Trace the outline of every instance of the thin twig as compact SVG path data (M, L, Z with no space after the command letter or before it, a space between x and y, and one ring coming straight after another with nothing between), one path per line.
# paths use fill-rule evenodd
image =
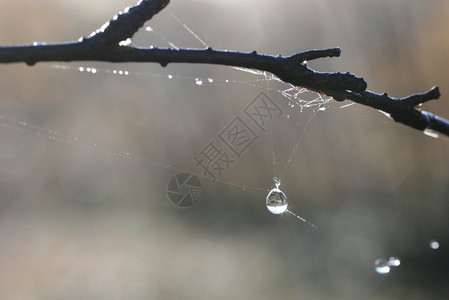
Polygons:
M146 22L168 5L169 0L142 0L137 5L127 8L90 35L73 42L49 44L43 43L36 43L28 45L13 45L0 47L0 63L12 63L23 62L33 66L36 62L61 61L151 62L159 63L164 67L170 63L198 63L223 65L250 68L271 72L282 80L298 87L303 87L332 97L339 102L348 99L363 105L369 106L387 113L396 121L419 130L430 129L449 136L449 121L445 119L428 112L422 111L417 107L430 100L438 99L440 95L438 87L434 87L427 92L402 98L394 98L385 93L377 94L366 90L367 84L364 79L349 73L323 73L315 71L307 66L307 61L327 57L339 57L341 50L337 48L305 51L288 57L259 54L255 51L249 53L215 50L211 48L199 49L142 48L118 45L121 41L131 38Z

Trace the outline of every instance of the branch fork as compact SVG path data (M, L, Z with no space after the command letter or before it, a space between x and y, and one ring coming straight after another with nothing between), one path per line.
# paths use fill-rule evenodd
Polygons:
M49 44L43 43L36 43L29 45L22 45L0 46L0 63L11 63L24 62L31 66L38 62L51 61L95 61L118 62L155 62L164 67L170 63L198 63L223 65L257 69L270 72L286 82L333 97L336 101L350 100L382 111L388 114L396 121L421 131L430 129L449 136L449 121L426 111L421 111L420 106L427 101L438 99L440 95L438 87L434 87L425 93L415 94L402 98L393 98L386 93L377 94L367 90L367 84L364 79L348 72L344 73L324 73L315 71L307 66L307 62L316 59L338 57L341 52L340 48L334 48L301 52L288 57L259 54L255 51L248 53L229 51L215 50L211 48L201 49L142 48L119 45L121 42L130 38L149 20L168 5L169 0L141 0L135 5L127 8L119 13L90 35L73 42Z

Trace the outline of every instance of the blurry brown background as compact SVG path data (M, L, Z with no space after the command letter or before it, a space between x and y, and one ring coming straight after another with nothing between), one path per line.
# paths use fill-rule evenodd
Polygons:
M313 119L282 178L281 188L287 193L291 210L320 226L317 231L289 215L273 216L265 209L265 191L245 190L201 178L204 191L200 203L192 209L179 209L168 203L165 185L176 172L173 168L157 167L155 162L165 162L194 173L200 173L192 158L235 117L241 115L245 106L263 90L287 112L287 102L279 93L242 84L225 84L223 80L250 80L256 77L218 66L135 64L79 63L67 64L72 70L57 69L58 63L39 63L33 67L17 64L0 66L0 232L0 299L387 299L440 299L448 297L449 140L445 137L434 139L390 120L377 111L356 105L341 110L335 102ZM349 71L366 79L370 90L400 97L440 85L442 98L422 108L448 118L449 6L448 1L388 0L250 1L196 1L174 1L149 23L157 33L140 31L133 42L141 46L168 46L160 35L181 47L202 47L171 15L176 15L214 48L287 55L314 48L342 47L342 56L309 64L320 71ZM74 40L94 30L133 1L70 1L3 1L0 5L0 44L9 44ZM232 183L269 189L273 186L273 140L279 172L297 140L283 140L282 131L297 138L311 112L298 113L300 125L284 117L273 124L275 138L259 132L260 137L221 178ZM372 266L375 258L399 256L402 264L387 275L378 275ZM80 66L92 66L100 70L130 70L131 76L117 76L102 71L95 74L75 71ZM194 85L194 77L216 79L215 84ZM431 238L441 242L438 251L428 248ZM60 142L51 139L55 131L68 138ZM139 159L126 158L126 151ZM167 74L177 77L169 81Z

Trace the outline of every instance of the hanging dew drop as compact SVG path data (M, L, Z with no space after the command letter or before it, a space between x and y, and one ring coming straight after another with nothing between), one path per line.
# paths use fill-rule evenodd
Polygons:
M276 187L272 189L269 193L266 198L266 206L269 211L274 214L281 214L283 213L287 210L288 202L286 195L279 189L280 183L280 179L274 176L273 180L275 181L275 185Z
M201 86L203 83L203 81L199 78L195 78L195 84L199 86Z

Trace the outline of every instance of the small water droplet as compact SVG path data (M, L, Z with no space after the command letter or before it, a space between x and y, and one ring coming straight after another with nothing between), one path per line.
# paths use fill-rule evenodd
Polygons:
M376 259L374 263L375 269L377 273L381 274L385 274L389 273L392 267L398 267L401 263L400 259L397 257L392 256L387 260L383 258Z
M211 83L214 81L212 78L208 78L208 82Z
M195 78L195 84L199 86L201 86L203 83L203 81L199 78Z
M396 267L400 265L401 262L399 258L395 257L390 257L389 260L389 262L388 262L390 266Z
M145 29L148 33L149 32L153 31L152 27L148 26L146 26Z
M389 261L386 260L381 258L382 259L376 259L374 263L375 267L375 271L380 274L387 274L389 273L391 269L390 266Z
M123 71L121 70L120 69L118 73L120 74L118 75L123 75Z
M173 77L170 73L168 76L169 79L172 79Z
M327 108L323 105L320 105L319 108L320 111L325 111L326 109Z
M288 205L288 201L286 196L281 190L277 188L273 188L269 193L266 198L266 206L269 211L273 214L281 214L286 211Z
M225 82L228 83L230 81L226 79Z
M129 73L130 72L126 71L124 73L125 76L129 75Z
M273 179L275 183L275 187L278 188L279 188L280 184L281 184L281 180L277 177L275 177L277 176L273 177Z
M423 132L424 134L433 138L439 138L439 134L434 131L430 129L425 129Z
M84 67L79 67L79 71L82 72L84 71Z
M128 39L119 42L119 46L130 46L134 43L133 42L131 38L126 38Z
M112 72L113 74L117 74L117 70L113 70Z
M280 179L277 177L273 177L274 182L276 187L272 189L269 193L266 198L266 206L269 211L274 214L281 214L286 211L288 205L288 201L286 196L279 188L279 187L281 183Z
M97 71L95 68L91 68L91 73L95 74Z
M439 242L433 239L429 241L429 245L431 249L435 250L439 248L440 244L439 246Z

